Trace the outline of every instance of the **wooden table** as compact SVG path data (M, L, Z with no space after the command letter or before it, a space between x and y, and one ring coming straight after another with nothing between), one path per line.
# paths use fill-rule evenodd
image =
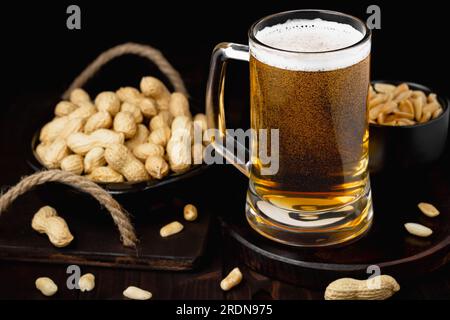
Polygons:
M209 259L198 271L190 272L173 272L143 271L90 267L82 268L83 272L92 272L96 277L97 286L93 292L87 293L81 293L77 290L61 289L54 298L61 299L122 299L122 292L127 286L132 284L150 290L153 294L154 299L179 299L183 300L200 299L260 299L264 300L279 299L323 299L323 291L299 287L271 279L250 270L234 259L232 252L218 250L221 245L220 236L211 243ZM55 282L62 284L67 280L66 265L61 265L0 261L0 277L2 281L0 288L0 299L49 299L44 297L35 289L34 284L35 279L40 276L51 276ZM402 289L391 299L450 299L450 282L449 275L449 266L439 271L417 279L413 282L406 284L402 284ZM219 283L224 274L237 264L243 272L245 280L240 286L227 293L222 292L219 287Z
M323 299L323 288L303 288L269 278L249 269L238 260L235 252L230 249L228 240L222 233L215 217L214 220L212 234L208 244L206 258L197 270L185 272L149 271L89 266L81 267L83 273L88 272L95 274L97 286L93 292L87 293L81 293L77 290L68 290L64 285L67 279L66 269L68 265L62 264L37 263L10 261L0 261L0 278L2 282L0 289L0 299L49 299L42 296L34 287L34 282L37 277L44 276L50 276L61 288L53 299L122 299L122 292L128 285L135 285L150 290L153 294L155 299L178 299L182 300L203 299L224 299L229 300L246 299L250 300L255 299L269 300L274 299ZM402 288L392 299L450 299L450 265L435 272L420 277L409 283L401 283ZM245 180L231 166L215 168L209 172L211 179L224 178L230 179L236 187L235 191L230 191L227 195L236 200L230 205L216 205L217 213L225 213L219 210L241 210L243 196L239 196L246 187ZM244 275L244 280L241 285L226 294L219 287L220 280L235 266L239 266ZM9 174L7 179L12 179L13 174ZM213 197L213 202L218 199Z
M152 291L155 299L225 299L229 300L244 299L323 299L323 288L303 288L268 278L249 269L238 260L221 231L215 215L226 214L227 210L242 211L243 216L245 192L247 180L231 166L217 166L206 173L206 181L192 187L199 197L209 202L212 208L213 228L207 249L206 259L195 271L181 272L148 271L88 266L82 268L83 272L95 273L97 286L93 292L87 293L61 288L54 298L61 299L121 299L123 289L130 285L135 285ZM48 100L49 94L23 98L5 110L5 115L9 114L12 118L4 118L0 127L0 166L2 170L0 186L14 185L21 176L32 172L21 157L24 149L29 147L19 127L13 135L12 127L8 123L23 123L25 127L43 112L35 107L34 101L53 103L54 98ZM46 299L34 287L34 280L40 276L51 276L62 288L68 276L66 272L67 265L57 264L22 262L2 260L0 264L0 299ZM401 290L392 299L450 299L450 266L448 265L438 271L419 277L408 283L401 283ZM234 266L239 266L244 274L244 281L240 286L227 293L222 292L219 286L220 281ZM236 121L246 120L245 114L235 113L229 117ZM8 113L12 110L17 110L19 105L29 107L21 112ZM242 105L242 101L234 100ZM217 184L217 180L224 183Z

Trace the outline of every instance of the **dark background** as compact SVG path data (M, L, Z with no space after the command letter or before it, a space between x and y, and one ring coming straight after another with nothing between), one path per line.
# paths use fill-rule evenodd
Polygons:
M428 1L417 4L411 1L281 1L191 1L187 2L159 1L67 1L25 2L18 0L1 4L2 56L1 74L2 78L0 114L0 155L2 188L16 183L19 177L32 172L23 158L29 151L30 126L37 127L42 117L49 117L53 107L73 79L94 59L102 52L115 45L130 41L152 45L162 51L183 77L194 100L202 108L211 52L215 44L224 41L247 43L247 29L256 20L266 15L281 11L305 8L318 8L341 11L367 20L366 7L371 4L380 5L382 13L381 20L382 30L374 30L372 52L372 79L391 79L417 82L434 88L439 95L450 95L447 77L449 68L447 43L449 30L447 12L442 2ZM217 286L218 279L235 261L212 245L215 250L211 263L196 275L149 272L119 271L112 269L98 270L105 284L110 281L120 287L138 278L143 287L149 285L156 290L156 298L211 298L220 299L224 297ZM110 64L88 83L86 88L92 96L103 90L112 90L125 85L137 86L141 77L150 74L160 76L152 64L137 57L123 57ZM13 288L14 295L6 290L0 293L9 297L41 297L36 290L22 290L32 285L35 277L44 274L57 274L61 282L66 276L63 269L56 265L16 263L2 263L0 269L7 283L2 288ZM227 86L228 116L237 123L248 123L248 64L240 62L230 64ZM262 281L268 292L277 291L272 296L278 299L319 299L323 297L323 291L311 291L263 278L259 275L254 285L246 273L246 286L230 294L229 299L253 297L249 288L258 289ZM448 298L448 269L403 285L399 299ZM235 204L243 206L247 180L232 167L221 168L224 193L216 192L218 196L227 195ZM71 4L79 4L82 12L82 29L70 31L66 27L66 7ZM217 186L205 185L193 190L204 196L217 190ZM95 295L100 298L111 297L111 290L107 285ZM230 190L225 190L227 185L234 185L236 197L229 196ZM442 184L436 184L429 192L439 188L443 194ZM37 207L35 202L26 203L26 198L21 204ZM401 195L403 188L398 188L392 195ZM405 192L404 198L415 198ZM68 298L73 298L72 292L66 293ZM74 211L82 207L78 202ZM201 279L207 279L199 285Z
M441 94L449 95L447 73L449 69L448 54L445 44L448 32L447 11L441 2L381 1L233 1L129 1L65 1L27 2L17 1L2 5L2 59L3 97L2 110L18 97L43 92L62 93L70 83L98 54L114 45L130 41L149 44L161 50L177 69L181 70L192 96L197 100L203 102L211 50L217 42L226 41L246 43L248 27L260 17L280 11L304 8L320 8L341 11L367 20L366 7L371 4L380 5L382 13L382 30L374 30L372 58L372 79L402 79L429 85ZM87 89L93 93L127 84L136 85L143 74L153 73L154 67L138 58L127 57L113 63L88 84ZM235 63L230 67L229 96L248 101L247 64ZM79 4L82 12L82 30L66 29L66 7L71 4Z

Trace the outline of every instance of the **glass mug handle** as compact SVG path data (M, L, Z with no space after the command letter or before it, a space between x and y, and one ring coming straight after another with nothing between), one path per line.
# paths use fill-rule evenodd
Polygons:
M228 60L232 60L249 61L249 46L240 44L223 42L217 45L214 49L212 55L209 75L207 84L205 105L209 128L216 128L215 133L221 136L215 136L211 142L215 150L225 159L236 167L240 171L248 177L250 172L251 160L245 161L248 157L249 153L248 149L238 141L227 134L225 118L224 94L226 71ZM226 148L233 145L236 148Z

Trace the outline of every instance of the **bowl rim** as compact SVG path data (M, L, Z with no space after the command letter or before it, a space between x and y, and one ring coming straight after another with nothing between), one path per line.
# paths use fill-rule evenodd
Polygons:
M378 80L371 80L370 83L372 85L376 83L383 83L397 85L404 83L408 84L408 86L424 91L426 93L434 93L437 95L437 99L440 101L444 111L436 118L423 123L418 123L413 125L397 126L381 125L379 124L369 123L369 127L384 128L390 128L390 130L406 130L416 128L424 127L435 123L445 118L448 114L450 109L449 106L449 101L447 97L439 94L434 90L432 88L425 85L410 81L392 80L380 79Z

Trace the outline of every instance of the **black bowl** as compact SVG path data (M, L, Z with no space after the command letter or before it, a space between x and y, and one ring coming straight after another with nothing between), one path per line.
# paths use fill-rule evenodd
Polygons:
M426 167L436 162L441 157L445 150L448 132L449 122L449 103L447 98L425 86L416 83L406 82L412 90L420 90L428 94L433 92L437 94L438 99L443 108L443 113L438 117L425 123L408 126L386 126L375 124L370 124L369 129L369 168L372 173L379 173L383 171L404 170L421 167ZM371 83L389 83L397 85L404 82L396 81L379 80Z
M181 173L173 173L161 180L153 180L141 182L105 183L97 183L109 193L115 195L133 193L158 188L190 178L199 174L206 170L210 166L206 164L199 165L193 165L188 171ZM27 157L27 164L35 171L41 171L46 169L44 165L39 161L35 149L39 142L39 130L34 133L34 134L31 140L29 151L30 151Z
M194 165L187 171L180 173L172 173L161 180L152 180L138 183L134 182L112 183L97 183L109 193L120 198L125 198L129 195L137 193L135 197L131 197L131 199L140 197L139 193L143 191L152 190L152 194L159 194L167 189L177 188L173 185L182 181L187 182L193 177L199 175L212 166L204 163L200 165ZM30 122L30 127L27 131L26 136L27 141L31 142L28 148L26 148L26 163L35 171L41 171L47 168L40 162L35 150L39 142L39 136L41 128L53 118L53 103L45 102L39 107L46 111L42 112L37 118ZM195 113L202 112L202 110L199 103L195 100L190 99L191 109Z

